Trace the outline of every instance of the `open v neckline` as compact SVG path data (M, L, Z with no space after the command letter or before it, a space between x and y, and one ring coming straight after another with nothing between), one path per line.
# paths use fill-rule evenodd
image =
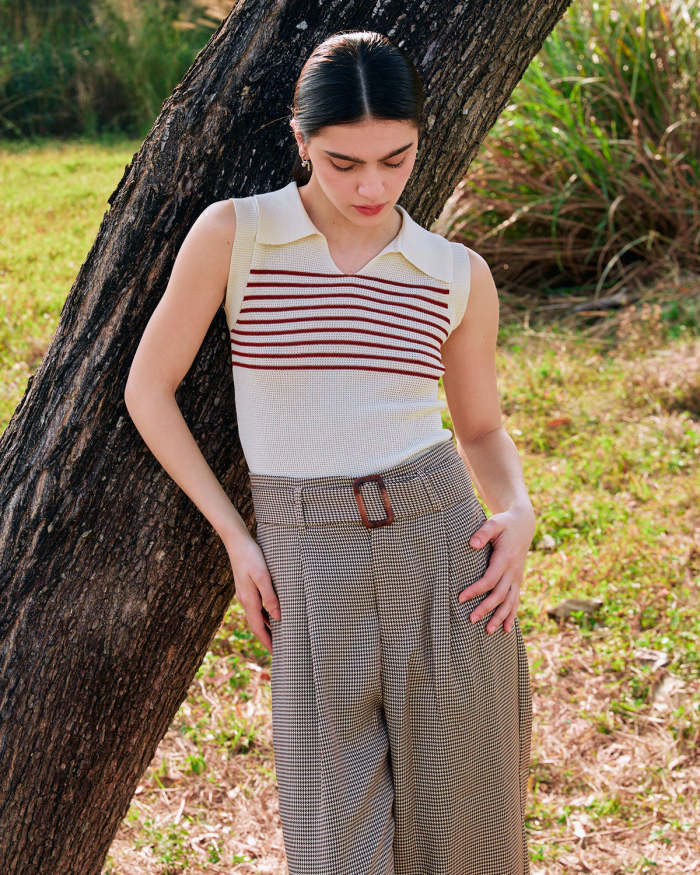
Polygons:
M346 276L350 277L359 276L381 255L390 247L394 245L404 229L406 219L400 205L395 204L393 209L399 213L401 219L401 223L397 232L389 242L365 264L353 272L342 271L336 263L331 253L327 238L317 227L310 218L299 192L299 187L295 180L294 186L300 207L303 211L311 227L315 229L316 233L320 235L324 242L326 256L329 263L336 272L341 276Z

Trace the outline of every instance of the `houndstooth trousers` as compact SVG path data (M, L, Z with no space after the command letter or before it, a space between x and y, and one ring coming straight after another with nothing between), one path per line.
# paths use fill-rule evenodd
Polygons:
M281 607L281 619L269 618L272 640L271 682L273 745L283 836L290 875L529 875L528 850L524 819L530 754L532 705L527 654L517 617L511 632L484 630L496 608L473 624L469 615L488 593L458 603L459 592L485 574L493 548L490 542L479 550L468 546L469 537L487 519L453 440L449 438L370 478L327 476L305 478L249 474L259 542Z

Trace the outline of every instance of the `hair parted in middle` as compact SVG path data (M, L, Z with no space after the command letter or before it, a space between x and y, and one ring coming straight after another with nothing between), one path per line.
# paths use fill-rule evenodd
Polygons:
M336 32L316 46L302 67L295 86L291 110L302 138L306 141L325 126L351 123L371 118L382 120L411 120L421 133L423 124L424 89L419 73L409 56L382 34L374 31L348 31ZM304 167L297 151L292 176L300 186L310 179L310 169Z

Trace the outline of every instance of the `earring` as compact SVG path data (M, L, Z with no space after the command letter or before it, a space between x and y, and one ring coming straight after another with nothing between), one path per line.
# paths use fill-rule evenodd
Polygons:
M310 160L306 159L302 159L301 163L303 167L307 170L311 170L311 164Z

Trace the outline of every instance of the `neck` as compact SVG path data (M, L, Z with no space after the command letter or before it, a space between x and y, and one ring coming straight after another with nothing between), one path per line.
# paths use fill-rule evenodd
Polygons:
M361 226L362 216L359 223L350 222L328 199L312 175L310 181L298 189L303 204L312 222L328 241L335 242L340 245L351 244L353 248L370 248L379 244L385 245L397 235L401 227L402 216L396 207L389 211L381 225Z

